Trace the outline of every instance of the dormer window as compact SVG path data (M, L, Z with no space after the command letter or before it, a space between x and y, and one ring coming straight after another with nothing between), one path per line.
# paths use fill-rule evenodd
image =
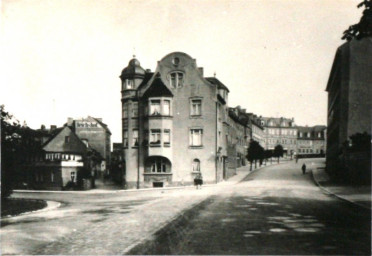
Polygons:
M134 89L134 81L129 79L126 79L125 82L125 89Z
M181 72L174 72L170 74L170 83L172 88L179 88L183 86L184 74Z

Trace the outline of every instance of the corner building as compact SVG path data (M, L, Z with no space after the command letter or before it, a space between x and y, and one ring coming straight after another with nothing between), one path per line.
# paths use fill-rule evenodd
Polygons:
M125 164L125 181L127 188L179 186L192 184L195 176L200 172L203 176L204 183L216 183L227 177L226 160L228 156L225 139L227 134L223 124L226 123L228 90L217 78L204 78L203 69L197 67L196 60L184 53L175 52L169 54L159 61L155 72L143 69L137 59L133 58L120 76L122 84L122 115L123 145Z

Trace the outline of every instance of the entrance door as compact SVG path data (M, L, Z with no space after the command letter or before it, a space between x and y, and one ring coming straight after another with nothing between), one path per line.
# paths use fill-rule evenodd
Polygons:
M222 160L223 176L223 179L226 180L226 175L227 177L226 172L226 157L223 157Z

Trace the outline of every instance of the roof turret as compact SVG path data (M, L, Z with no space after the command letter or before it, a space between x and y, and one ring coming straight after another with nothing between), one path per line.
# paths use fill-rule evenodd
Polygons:
M133 55L133 59L130 60L127 67L123 69L120 77L123 78L144 77L142 76L144 76L146 72L145 69L142 68L139 61L137 60L135 55Z

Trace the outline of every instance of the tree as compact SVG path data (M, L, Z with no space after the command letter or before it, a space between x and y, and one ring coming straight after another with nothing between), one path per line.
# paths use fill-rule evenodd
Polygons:
M264 153L266 161L266 163L268 159L272 157L272 151L270 150L265 150Z
M281 146L283 145L278 144L280 145L278 145L274 148L274 152L273 156L278 158L278 164L279 162L279 158L282 157L283 157L284 151L283 147Z
M372 0L365 0L356 6L359 8L365 6L365 10L363 12L363 14L359 23L352 25L345 31L344 31L342 39L347 39L345 40L349 41L354 38L358 40L362 38L372 36Z
M9 197L12 192L13 185L14 179L14 173L16 170L16 160L17 154L16 154L20 144L21 138L19 134L19 131L21 127L19 121L14 118L11 114L5 111L4 105L0 105L1 115L1 172L1 199L3 200Z
M258 155L259 165L261 166L263 162L263 161L265 158L265 152L264 148L260 145L259 144L258 151Z
M247 159L250 163L251 164L250 169L251 171L252 169L253 161L255 161L259 159L259 156L260 146L258 142L254 140L251 140L249 146L248 150Z

